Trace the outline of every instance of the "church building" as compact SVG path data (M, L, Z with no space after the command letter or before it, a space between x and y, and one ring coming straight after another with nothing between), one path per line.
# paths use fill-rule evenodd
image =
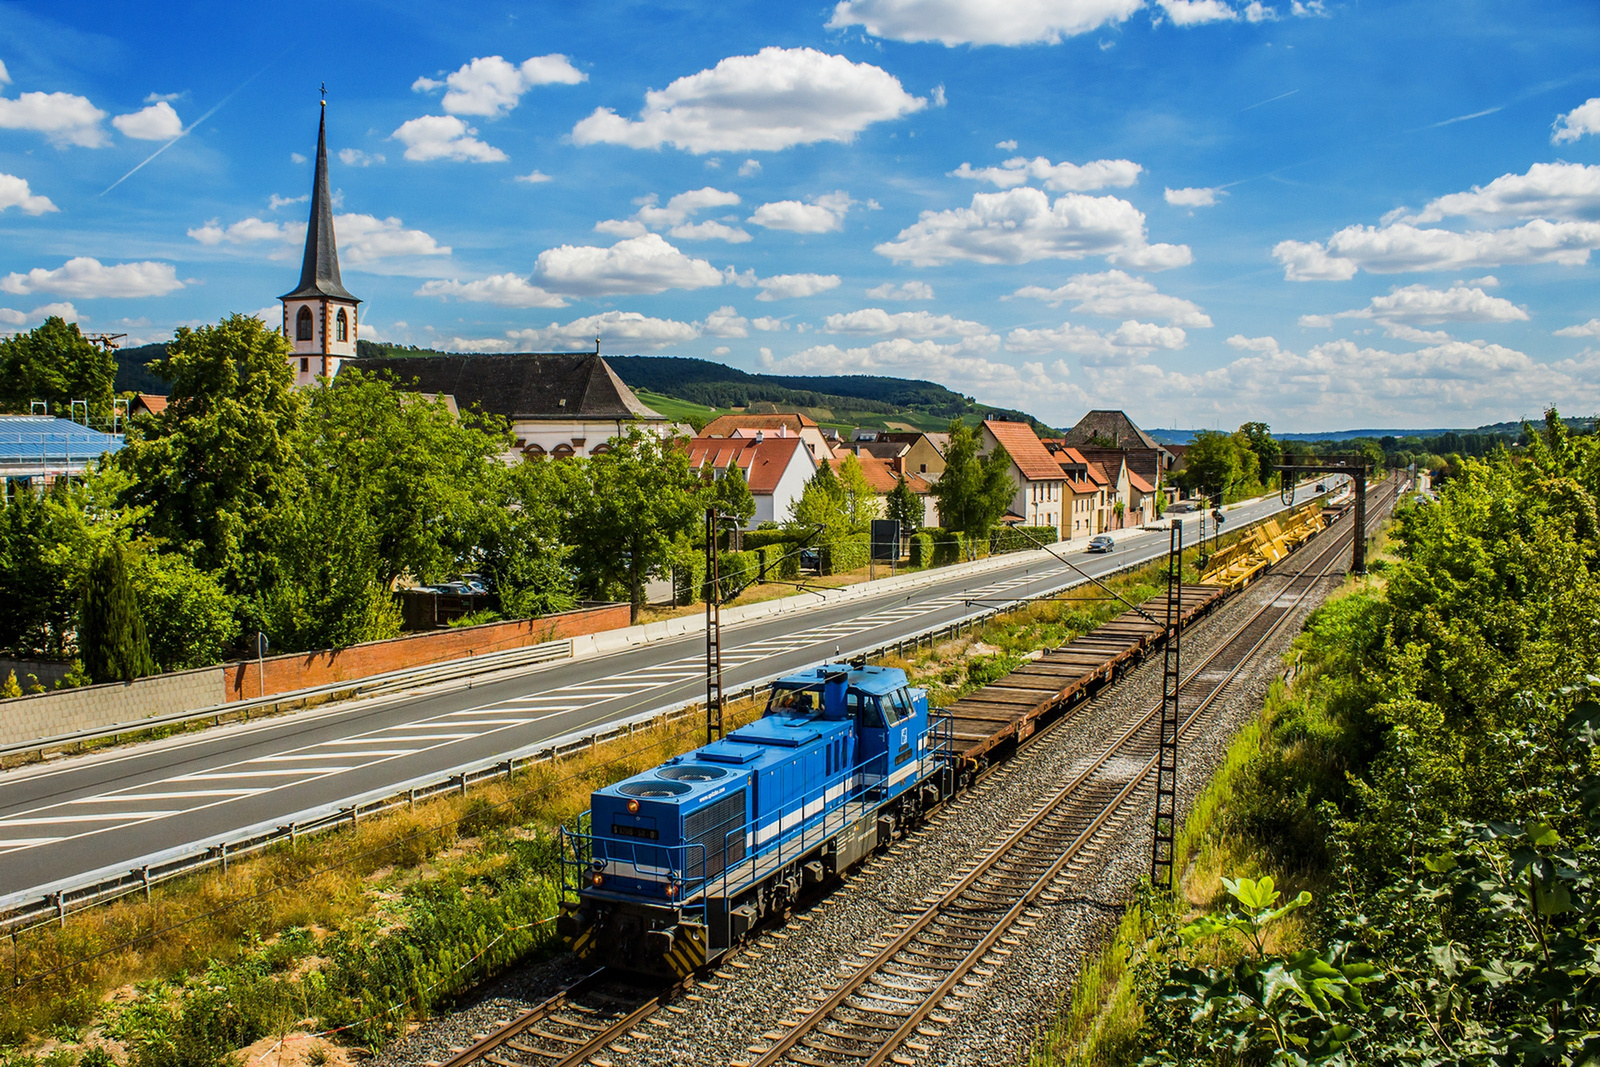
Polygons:
M283 333L293 347L291 362L296 385L308 385L320 378L334 378L343 359L355 357L358 332L358 301L342 284L338 261L329 184L326 139L326 100L322 102L311 202L301 276L295 289L279 298L283 307Z

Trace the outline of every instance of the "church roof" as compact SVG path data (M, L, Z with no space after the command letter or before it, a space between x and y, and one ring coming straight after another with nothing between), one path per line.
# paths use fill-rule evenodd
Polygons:
M338 262L328 175L328 165L325 135L326 109L324 102L319 130L312 195L301 276L297 288L279 298L285 300L320 296L359 303L357 299L343 287Z
M391 372L403 390L453 396L462 411L474 408L513 420L586 418L664 420L663 416L644 405L597 353L522 353L400 357L345 360L342 365L368 374Z

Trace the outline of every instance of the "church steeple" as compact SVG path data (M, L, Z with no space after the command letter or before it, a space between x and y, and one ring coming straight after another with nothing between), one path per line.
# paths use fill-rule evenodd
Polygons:
M335 377L342 359L356 356L357 300L343 285L339 269L329 182L326 137L326 100L322 100L322 110L302 271L298 287L280 298L284 309L283 331L294 350L290 360L298 385Z
M279 299L322 296L358 302L342 285L338 260L329 187L326 141L326 100L323 100L309 218L301 275L298 288Z

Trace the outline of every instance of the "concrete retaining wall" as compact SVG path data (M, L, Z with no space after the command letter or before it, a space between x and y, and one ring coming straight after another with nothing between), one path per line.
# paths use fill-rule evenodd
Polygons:
M183 672L142 678L130 683L114 683L82 687L0 701L0 744L22 743L34 739L106 727L160 715L179 713L222 703L224 699L224 667L216 666Z
M70 672L71 664L57 661L31 660L0 658L0 682L4 681L14 671L19 684L25 693L30 685L30 674L47 690L51 689Z
M292 654L268 657L260 664L250 661L225 665L225 700L236 701L350 680L482 654L525 647L547 641L581 637L628 626L630 612L627 604L609 604L535 619L486 624L411 635L334 650Z

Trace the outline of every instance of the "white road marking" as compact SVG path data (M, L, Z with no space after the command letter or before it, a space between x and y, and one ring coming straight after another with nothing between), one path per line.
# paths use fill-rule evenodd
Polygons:
M144 793L132 793L110 794L98 797L76 799L69 803L101 803L124 799L133 800L163 800L256 795L267 790L247 788L243 789L216 789Z
M57 842L66 839L61 837L42 837L38 838L0 839L0 853L5 853L14 850Z
M135 812L95 813L29 818L6 819L0 820L0 829L14 827L51 825L82 822L141 821L146 819L163 817L178 814L177 810L159 810Z
M480 733L409 734L399 737L363 739L351 739L340 742L329 742L329 744L357 744L423 741L459 740L480 736ZM419 729L430 728L428 724L418 724L407 726L397 726L390 729Z
M409 755L419 750L413 749L403 750L378 750L374 751L321 753L302 751L293 753L260 757L246 762L246 766L261 763L284 763L313 760L359 758L388 755ZM320 771L322 767L311 768Z
M358 768L351 766L335 766L337 767L295 768L277 770L233 771L191 774L172 779L172 781L191 781L224 780L265 777L310 776L352 771Z

